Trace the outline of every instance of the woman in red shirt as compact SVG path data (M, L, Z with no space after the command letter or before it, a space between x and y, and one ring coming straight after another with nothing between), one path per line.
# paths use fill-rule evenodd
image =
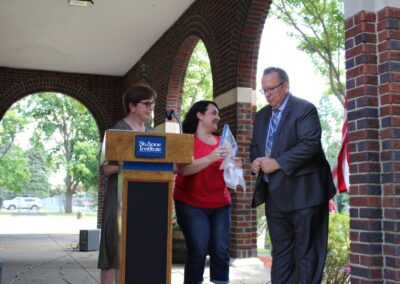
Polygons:
M218 106L213 101L199 101L194 104L188 112L183 122L182 128L184 133L195 134L194 145L194 162L188 166L178 167L174 193L177 221L185 237L187 252L185 267L184 283L193 284L202 283L206 257L210 254L210 278L212 283L229 283L229 250L231 203L230 195L224 182L223 173L219 168L223 160L228 153L226 148L220 146L220 137L212 133L216 131L220 119Z

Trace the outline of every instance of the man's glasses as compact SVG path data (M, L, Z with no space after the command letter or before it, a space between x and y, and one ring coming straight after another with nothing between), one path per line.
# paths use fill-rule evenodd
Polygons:
M141 101L138 103L140 103L144 105L148 108L154 106L155 105L155 101Z
M282 82L277 85L273 87L264 89L260 89L260 92L263 94L271 93L275 91L275 89L276 89L284 84L286 82Z

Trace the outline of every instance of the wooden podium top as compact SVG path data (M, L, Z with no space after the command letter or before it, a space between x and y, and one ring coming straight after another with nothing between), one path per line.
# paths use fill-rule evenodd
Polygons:
M194 158L193 156L194 136L190 134L158 133L154 132L139 132L119 130L106 130L103 141L100 161L102 165L105 161L116 161L120 162L125 161L162 163L180 163L184 164L189 163L193 163Z

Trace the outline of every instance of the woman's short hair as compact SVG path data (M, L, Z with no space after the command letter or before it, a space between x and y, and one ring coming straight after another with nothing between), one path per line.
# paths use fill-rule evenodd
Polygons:
M183 133L195 134L199 121L197 114L199 112L203 114L207 111L207 107L211 104L213 105L219 110L218 106L215 102L206 100L201 100L192 105L192 106L187 113L183 121L182 126Z
M124 93L123 98L123 105L127 115L130 111L129 107L129 103L133 103L136 107L136 104L143 100L156 99L157 95L154 89L153 89L149 86L142 84L137 84L132 86Z

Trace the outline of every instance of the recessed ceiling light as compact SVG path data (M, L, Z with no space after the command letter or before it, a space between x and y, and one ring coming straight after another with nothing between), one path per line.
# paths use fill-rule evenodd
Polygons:
M68 0L68 4L72 6L76 6L85 7L87 6L89 2L93 4L94 4L92 0Z

